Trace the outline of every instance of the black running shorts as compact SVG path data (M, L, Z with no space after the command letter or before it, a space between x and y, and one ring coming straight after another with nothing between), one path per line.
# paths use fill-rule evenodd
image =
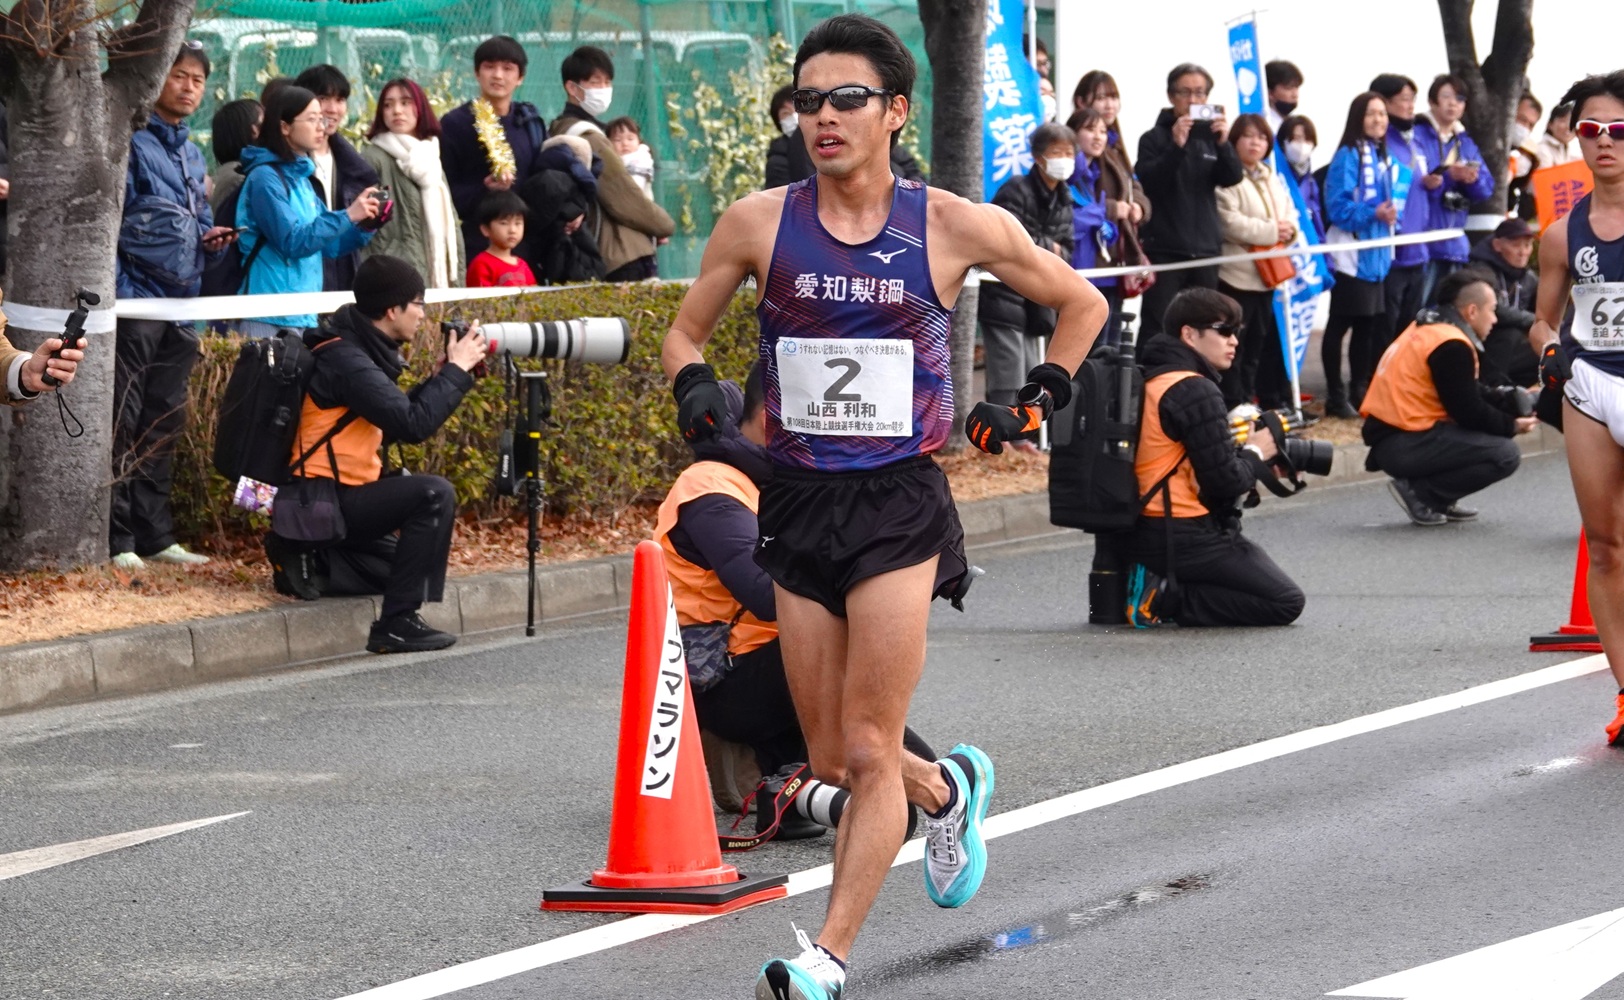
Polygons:
M923 563L939 555L934 596L949 596L967 571L963 532L945 475L928 455L872 470L832 473L777 466L761 493L758 518L760 535L754 557L778 585L793 593L818 602L833 614L844 618L846 593L863 579Z

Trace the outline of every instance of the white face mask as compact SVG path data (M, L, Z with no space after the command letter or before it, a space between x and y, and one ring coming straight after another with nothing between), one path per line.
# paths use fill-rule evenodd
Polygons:
M1287 143L1285 149L1288 161L1294 166L1304 166L1309 165L1315 145L1305 140L1296 140Z
M1054 121L1056 117L1058 108L1056 97L1047 94L1039 96L1043 110L1043 121Z
M612 101L613 91L612 87L583 88L583 97L579 106L590 115L597 116L607 111Z
M1510 128L1509 138L1511 147L1514 148L1521 146L1529 137L1531 133L1530 128L1520 122L1513 122Z
M1043 160L1045 172L1051 179L1062 182L1068 180L1075 171L1075 160L1071 157L1050 157Z
M777 120L785 137L795 134L798 130L798 116L793 113Z

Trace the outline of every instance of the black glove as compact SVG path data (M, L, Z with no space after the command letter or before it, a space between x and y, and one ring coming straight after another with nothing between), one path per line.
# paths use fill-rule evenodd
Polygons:
M1004 406L982 401L973 407L966 421L965 432L970 441L979 449L992 454L1002 454L1004 442L1017 438L1038 428L1044 418L1043 410L1037 405Z
M717 381L712 367L702 363L692 363L681 369L673 384L673 393L679 405L678 428L686 440L693 441L710 438L718 435L727 421L728 411L726 398Z
M1072 378L1061 366L1051 363L1044 363L1033 368L1028 374L1028 382L1017 395L1018 403L1039 406L1043 409L1043 416L1046 420L1055 409L1062 409L1070 402L1073 392Z
M1571 362L1559 341L1552 341L1545 346L1541 353L1539 368L1541 384L1547 389L1553 392L1560 392L1563 386L1572 376Z

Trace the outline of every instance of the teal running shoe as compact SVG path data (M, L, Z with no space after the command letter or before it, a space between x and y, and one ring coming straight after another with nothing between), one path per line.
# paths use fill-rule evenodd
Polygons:
M927 891L934 903L945 908L958 908L969 902L979 889L985 874L987 854L982 831L994 788L994 767L989 757L977 747L959 743L940 764L957 791L956 801L948 814L938 818L925 815L925 879Z

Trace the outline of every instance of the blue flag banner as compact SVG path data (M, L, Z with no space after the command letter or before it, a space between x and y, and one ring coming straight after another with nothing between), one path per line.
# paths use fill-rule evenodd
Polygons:
M1030 133L1043 121L1038 74L1027 60L1021 46L1025 15L1025 0L989 0L986 18L986 50L983 87L984 177L983 199L990 201L1001 185L1012 177L1027 174L1034 164L1029 142Z
M1291 258L1296 274L1275 291L1275 317L1286 369L1293 388L1293 404L1300 409L1300 372L1317 318L1319 297L1334 284L1326 257L1316 254L1296 253ZM1266 93L1256 21L1249 18L1229 27L1229 48L1236 79L1240 114L1266 114ZM1293 201L1299 220L1299 232L1291 246L1301 248L1318 244L1299 185L1284 155L1277 146L1273 156L1274 165Z

